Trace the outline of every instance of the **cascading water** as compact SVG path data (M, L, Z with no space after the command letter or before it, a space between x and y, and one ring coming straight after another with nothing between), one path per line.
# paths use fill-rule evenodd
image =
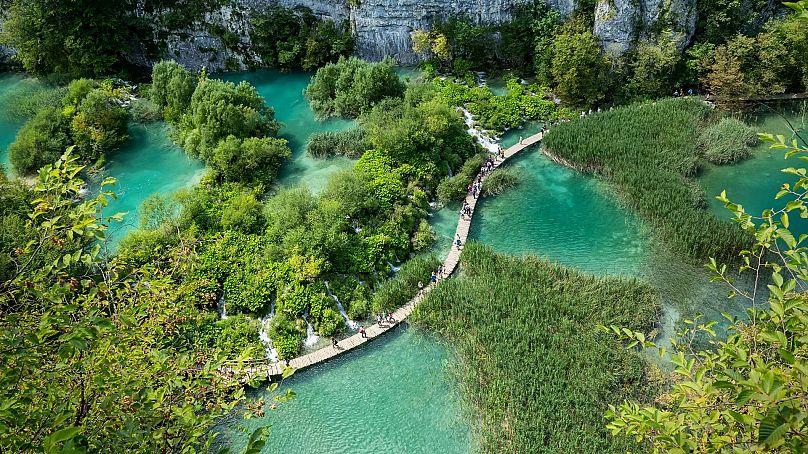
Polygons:
M499 149L499 146L496 141L496 138L491 138L483 132L475 128L475 123L472 114L464 108L460 107L464 117L464 120L468 128L468 133L473 137L490 153L498 153Z
M226 312L225 301L225 297L223 293L222 295L219 299L217 305L217 310L220 316L220 319L226 319L228 318Z
M267 330L270 323L275 314L275 306L273 302L271 306L270 313L259 319L260 321L259 334L259 338L266 348L266 357L273 362L278 362L278 353L268 335Z
M308 314L304 314L303 317L307 327L307 335L303 345L310 347L314 346L319 340L319 336L315 332L313 326L309 323L308 318Z
M336 295L332 293L328 281L325 281L325 284L327 292L335 302L340 313L345 320L346 324L350 329L354 330L358 330L360 324L350 319L348 316L346 311L341 303L339 299Z

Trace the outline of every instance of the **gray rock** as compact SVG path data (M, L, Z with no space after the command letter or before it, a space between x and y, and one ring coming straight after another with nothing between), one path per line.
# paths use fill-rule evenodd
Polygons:
M620 55L632 47L638 39L655 40L659 34L668 34L666 38L673 39L680 51L686 47L695 32L697 13L695 0L598 0L595 13L594 33L605 51L612 55Z

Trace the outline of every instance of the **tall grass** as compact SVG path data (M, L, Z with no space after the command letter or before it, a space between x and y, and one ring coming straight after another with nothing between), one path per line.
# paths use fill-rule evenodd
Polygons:
M338 132L327 131L314 133L309 138L306 146L306 150L309 155L315 158L325 158L339 155L351 158L359 158L367 150L372 147L366 139L366 133L364 129L360 128L354 128L349 130Z
M36 80L23 80L15 90L11 90L0 95L0 106L3 106L1 116L3 120L10 121L24 121L34 117L39 111L47 107L54 107L61 106L62 99L66 92L66 88L50 86Z
M703 156L699 143L699 130L711 123L708 106L696 99L667 99L652 103L636 104L557 126L544 137L544 145L548 153L582 170L597 174L616 185L628 205L639 212L656 230L659 239L672 249L686 256L702 260L709 257L731 260L748 239L734 224L716 218L704 209L704 194L691 178L697 173Z
M423 255L415 257L403 264L395 277L384 282L372 297L371 304L374 313L385 311L391 312L408 303L418 293L418 281L422 282L424 286L428 285L432 272L436 272L440 264L440 260L433 255Z
M499 195L508 190L518 186L521 181L524 177L524 175L520 168L510 167L500 167L492 172L484 181L482 187L484 195Z
M745 159L751 155L751 147L757 143L757 135L755 129L734 118L727 117L714 124L704 128L699 137L699 146L703 151L706 159L715 164L729 164Z
M626 398L646 401L656 394L657 386L647 378L645 361L637 355L627 351L615 339L596 329L597 324L612 324L649 332L659 313L659 298L649 286L632 280L596 277L532 257L518 258L496 253L479 243L468 242L463 252L461 276L443 282L417 307L412 320L447 337L457 351L460 364L456 370L464 396L480 414L481 453L574 453L647 452L625 437L612 438L606 429L603 415L609 403L620 403Z

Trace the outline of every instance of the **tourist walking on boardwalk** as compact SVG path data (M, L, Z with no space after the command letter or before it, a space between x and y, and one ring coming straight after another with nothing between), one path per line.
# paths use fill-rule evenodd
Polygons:
M419 294L423 293L424 287L424 285L422 281L418 281L417 285L418 287L418 294Z
M377 324L380 328L382 325L382 320L381 315L379 315L377 314L376 318Z
M431 273L431 277L430 279L432 283L436 283L437 281L437 276L435 272L433 272Z
M458 234L456 237L455 242L456 248L459 250L461 248L462 244L462 242Z
M360 326L359 330L358 330L362 338L367 338L366 330L362 327Z
M338 342L335 336L331 336L332 347L336 349L338 348Z
M523 138L521 135L519 138L519 144L522 144L523 140Z

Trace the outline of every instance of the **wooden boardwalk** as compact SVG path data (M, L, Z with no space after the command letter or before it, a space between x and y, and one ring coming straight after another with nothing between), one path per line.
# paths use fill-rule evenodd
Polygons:
M312 352L289 360L289 366L299 370L328 360L334 357L351 350L385 333L406 319L427 293L433 289L436 284L431 283L405 305L391 314L395 322L390 323L374 324L365 328L367 337L363 337L358 333L339 341L336 348L329 345ZM465 200L471 210L471 216L460 216L451 250L443 263L444 269L444 277L451 275L458 266L462 249L455 246L454 240L459 236L462 244L466 243L478 199L468 194ZM283 367L280 363L270 365L267 361L261 360L242 365L245 369L240 370L240 375L248 380L253 377L260 376L269 379L273 376L281 375ZM494 162L495 169L502 165L507 160L524 149L539 142L543 136L541 132L522 140L522 142L504 150L504 158L497 158Z

